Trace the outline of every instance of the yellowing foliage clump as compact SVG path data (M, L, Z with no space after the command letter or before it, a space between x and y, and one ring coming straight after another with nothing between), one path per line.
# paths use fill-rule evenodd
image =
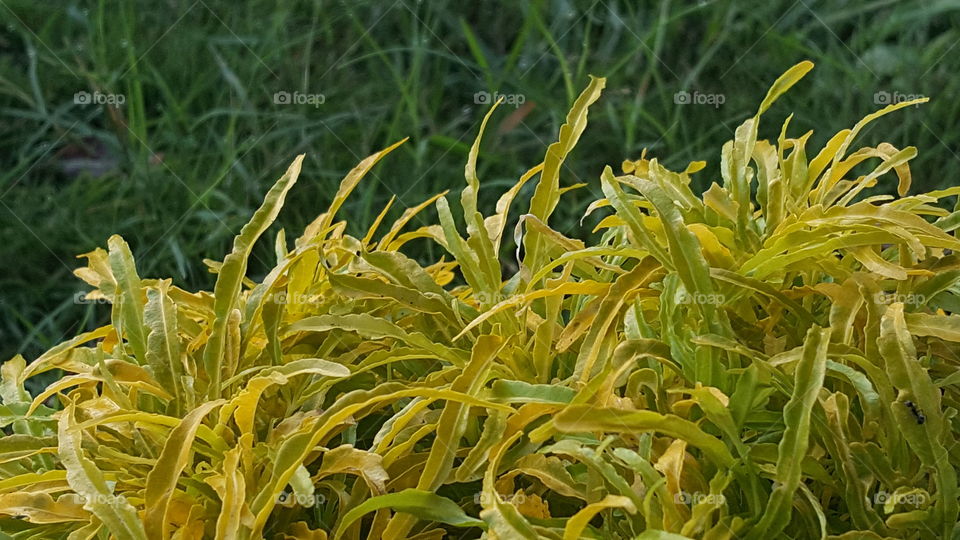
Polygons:
M563 163L587 127L588 108L599 98L605 81L595 77L577 100L545 158L501 196L492 215L479 213L476 164L483 127L468 157L459 219L441 195L408 210L390 226L380 218L361 239L349 236L337 212L367 172L398 145L365 158L343 181L330 206L290 245L282 231L275 240L276 266L258 283L245 276L253 244L269 229L300 172L302 155L274 185L223 261L209 263L218 278L213 292L189 292L165 280L140 278L128 245L118 236L90 254L77 274L111 305L112 324L67 340L28 364L18 356L1 367L0 538L88 539L427 538L671 539L676 538L957 538L960 376L960 212L937 205L960 188L909 196L913 149L884 144L853 150L853 143L866 124L917 101L888 105L814 150L784 122L777 141L757 140L759 121L771 104L813 68L803 61L778 78L757 110L721 150L721 180L699 197L688 187L701 162L675 173L645 155L623 164L621 176L606 166L599 179L604 195L587 212L604 212L594 244L563 236L548 224L565 190L560 180ZM408 241L426 238L449 254L426 267L404 253ZM37 397L26 393L23 381L52 369L64 374ZM897 175L899 197L864 195L885 174ZM504 276L505 234L515 230L518 272ZM536 183L527 212L511 220L512 204L528 181ZM440 223L411 230L410 219L435 205Z

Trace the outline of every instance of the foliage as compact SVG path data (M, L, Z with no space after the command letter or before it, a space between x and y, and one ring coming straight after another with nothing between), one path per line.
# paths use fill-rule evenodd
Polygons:
M817 79L805 82L803 113L792 124L800 133L816 128L811 146L875 108L879 96L895 101L911 95L959 95L960 4L952 0L779 0L719 0L656 2L621 0L527 0L519 1L245 0L138 2L126 0L3 0L0 30L0 260L11 261L0 275L0 358L38 356L64 339L107 323L106 309L75 300L82 287L71 276L74 255L104 245L111 234L120 234L133 246L141 275L169 277L188 290L212 289L213 281L201 259L221 256L291 156L308 151L302 170L308 180L285 205L280 219L289 231L298 231L327 206L343 174L364 156L408 135L411 140L391 155L390 166L361 184L346 203L349 233L360 237L392 195L398 196L386 222L425 198L456 186L484 109L474 94L499 92L526 101L517 108L506 102L484 138L480 208L493 209L497 192L510 186L553 138L589 72L605 75L611 90L591 112L591 130L563 171L572 183L591 180L602 167L648 148L670 169L682 168L691 160L710 160L707 170L693 177L692 190L699 195L720 172L713 155L784 67L808 57L818 63ZM884 126L883 141L924 148L912 163L920 193L950 185L960 173L960 135L951 123L960 113L960 100L938 99ZM585 240L577 221L589 203L602 195L598 182L568 194L551 217L553 229ZM250 257L250 275L260 277L273 266L269 242L262 242ZM272 97L277 91L325 96L324 104L277 104ZM77 92L126 97L122 105L76 103ZM416 260L434 261L440 250L425 241L404 251ZM725 97L722 105L695 104L703 94ZM51 381L42 377L28 381L33 392ZM691 94L690 105L677 105L679 92ZM894 192L892 182L882 181L876 192ZM530 193L522 189L516 203L525 207ZM412 226L428 225L427 214L415 218Z
M595 78L579 97L544 159L502 194L492 216L477 211L477 163L485 118L468 156L460 217L440 195L405 213L387 229L381 218L361 238L349 235L337 212L365 175L400 142L363 160L343 181L330 206L290 246L282 230L275 239L276 267L258 284L245 276L252 247L270 226L301 171L301 155L274 186L222 262L207 261L218 278L213 292L191 292L138 274L129 247L118 235L90 254L77 275L94 287L89 297L110 301L112 323L59 344L28 365L20 356L3 365L0 488L0 529L13 538L437 538L443 535L500 538L822 538L946 538L958 534L957 405L960 374L958 295L960 214L935 205L960 187L909 197L911 146L900 150L887 143L851 151L853 141L867 123L916 101L890 105L836 135L807 159L808 133L791 138L788 117L776 142L756 138L761 114L813 67L806 61L785 72L721 152L722 181L697 198L688 186L702 162L675 173L645 155L601 174L603 194L586 212L609 211L597 227L604 235L594 246L566 237L548 225L565 192L558 178L606 81ZM500 263L511 203L523 185L537 177L534 196L514 231L519 269L511 274ZM425 267L402 253L408 241L432 240L450 254ZM55 369L65 374L34 399L24 390L25 380ZM887 173L897 175L899 197L860 195ZM440 223L410 230L412 216L435 204Z

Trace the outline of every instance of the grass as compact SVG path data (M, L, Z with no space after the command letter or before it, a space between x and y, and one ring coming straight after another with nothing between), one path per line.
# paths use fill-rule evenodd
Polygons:
M363 156L407 135L412 138L347 204L353 234L365 229L392 195L397 197L392 216L438 192L458 188L468 147L483 107L474 103L474 93L484 91L523 96L528 108L500 110L483 151L480 208L491 210L495 194L535 162L542 147L551 140L588 73L608 77L607 92L592 114L592 129L563 173L562 183L588 182L588 188L569 194L554 219L557 230L572 234L586 204L601 194L596 178L603 165L637 157L644 146L674 169L698 158L710 161L698 178L698 190L720 175L715 151L760 98L765 83L802 58L818 62L818 77L803 83L804 108L791 125L799 132L816 127L814 143L876 109L875 92L932 95L933 102L865 137L920 147L914 167L917 186L929 189L950 183L960 169L953 153L959 141L951 120L957 117L959 15L951 2L854 1L837 10L835 2L749 2L729 1L642 3L609 1L529 2L259 2L65 2L65 9L52 10L41 3L5 0L0 7L6 23L0 30L0 216L0 359L20 352L31 358L69 335L95 327L107 316L102 306L75 302L74 255L104 244L109 234L120 233L129 241L145 276L169 276L187 288L210 288L214 278L198 261L221 254L257 205L265 188L295 153L305 152L304 175L310 180L285 207L280 222L296 231L327 205L343 173ZM74 104L76 91L98 91L126 97L120 109ZM271 98L277 91L323 93L323 105L275 105ZM723 105L677 105L673 97L680 90L725 96ZM65 174L79 154L107 172L98 176ZM261 245L251 259L252 275L263 275L273 254ZM439 253L424 241L413 254L428 261Z

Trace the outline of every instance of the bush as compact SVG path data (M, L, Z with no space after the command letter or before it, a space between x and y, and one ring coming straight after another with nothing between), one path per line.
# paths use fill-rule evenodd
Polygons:
M479 135L468 158L461 201L466 238L443 196L406 211L387 231L379 219L362 239L348 236L336 212L361 179L394 145L365 159L345 177L329 208L289 247L282 230L275 239L277 265L259 284L245 277L252 246L272 223L299 173L302 155L275 185L222 262L208 263L218 276L214 292L187 292L166 280L140 279L129 248L119 236L90 254L77 275L95 288L87 298L111 303L112 323L54 347L29 365L19 356L3 365L0 527L10 537L131 538L437 538L445 534L499 538L600 538L949 537L958 533L956 414L960 367L958 302L960 214L935 206L960 188L907 197L913 146L900 150L887 143L850 152L852 141L869 121L918 101L889 105L831 140L809 160L804 136L788 137L789 117L775 143L757 139L758 120L770 105L813 67L806 61L784 73L721 153L722 181L697 198L688 187L699 162L677 173L644 156L600 175L604 195L586 213L613 210L596 225L602 236L593 246L564 236L547 225L564 192L558 180L565 159L586 128L588 107L599 98L605 80L594 78L576 102L547 156L499 199L495 214L485 217L477 211ZM506 277L499 256L512 201L525 183L540 175L529 208L516 225L518 272ZM452 256L424 267L400 252L406 242L426 238L442 246ZM55 369L66 374L33 399L22 386L27 378ZM900 198L860 195L890 171L898 177ZM405 231L412 216L435 203L440 224Z

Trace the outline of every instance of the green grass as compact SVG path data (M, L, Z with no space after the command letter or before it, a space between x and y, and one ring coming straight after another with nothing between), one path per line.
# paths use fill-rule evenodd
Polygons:
M590 130L561 176L562 185L587 182L589 187L566 196L552 223L561 233L580 235L576 222L588 202L602 195L597 177L603 165L637 157L644 146L675 170L698 158L711 161L698 176L698 191L720 176L715 150L758 102L767 83L796 61L808 58L818 63L818 77L804 81L792 104L803 113L792 119L792 133L817 128L811 146L876 109L875 92L930 95L933 102L865 134L864 141L918 146L921 155L912 163L917 192L954 183L960 166L955 154L960 135L953 125L958 112L960 15L954 2L853 1L836 10L836 2L616 2L611 0L554 2L251 2L64 2L53 9L44 3L5 0L0 6L5 24L0 30L0 286L0 359L22 351L28 358L106 318L106 307L75 304L74 256L103 244L112 232L129 240L143 276L172 276L181 287L210 289L214 279L198 261L221 255L255 208L264 190L296 153L306 152L302 185L279 218L285 228L297 231L329 203L340 177L364 155L409 135L412 139L358 189L345 208L353 235L364 231L390 197L397 196L391 216L439 191L460 189L465 157L484 107L473 102L476 91L520 94L535 107L510 130L499 130L514 109L504 106L494 118L482 153L480 207L490 212L496 194L537 161L589 73L608 77L607 91L592 113ZM116 169L100 177L67 178L58 156L95 143L102 148L98 162L116 161ZM127 102L118 110L74 104L76 91L123 93ZM271 96L280 90L325 94L324 105L275 106ZM674 104L678 90L724 95L720 107ZM251 259L251 274L262 275L272 257L270 247L262 244ZM425 242L416 246L426 261L440 254ZM776 138L776 126L766 126L760 136Z

